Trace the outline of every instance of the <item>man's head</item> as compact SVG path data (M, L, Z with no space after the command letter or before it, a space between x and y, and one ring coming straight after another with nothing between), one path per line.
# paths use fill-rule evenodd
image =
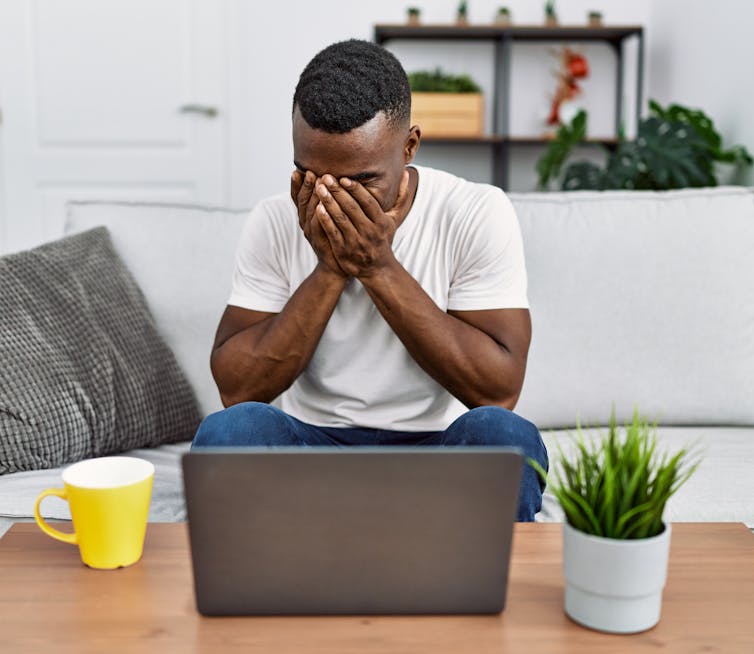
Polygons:
M378 45L364 41L350 40L331 45L316 55L302 72L293 98L293 129L294 163L301 172L310 170L318 177L328 173L336 178L349 177L362 183L386 211L395 203L404 167L413 160L419 142L420 132L409 125L411 96L406 73L394 55Z
M361 126L382 111L393 126L408 129L411 104L411 95L407 77L400 63L390 52L375 44L366 41L350 40L333 44L321 51L311 60L302 73L294 94L293 105L294 113L297 107L310 127L330 133L342 134Z

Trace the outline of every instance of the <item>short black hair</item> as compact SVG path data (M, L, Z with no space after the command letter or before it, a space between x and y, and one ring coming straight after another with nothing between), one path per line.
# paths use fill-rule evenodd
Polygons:
M320 51L309 63L301 74L293 97L293 111L298 106L302 116L310 127L330 133L346 133L366 123L381 111L385 112L388 121L395 125L409 121L411 105L411 95L407 75L397 58L383 47L367 41L353 39L333 44Z

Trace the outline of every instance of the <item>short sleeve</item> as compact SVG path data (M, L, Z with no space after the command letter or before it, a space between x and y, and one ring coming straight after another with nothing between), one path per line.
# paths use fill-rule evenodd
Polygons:
M527 278L521 233L515 210L509 199L500 189L490 187L487 191L479 195L477 201L467 203L467 212L463 220L459 221L459 231L454 238L454 268L448 295L448 310L479 310L513 308L529 308L527 293Z
M236 254L236 262L232 282L232 290L227 304L253 310L278 313L282 310L290 296L290 286L286 266L284 228L279 213L271 202L262 202L253 209L244 225Z

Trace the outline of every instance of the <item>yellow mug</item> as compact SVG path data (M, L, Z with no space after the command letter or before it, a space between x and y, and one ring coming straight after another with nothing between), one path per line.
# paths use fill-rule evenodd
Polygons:
M133 457L104 457L81 461L66 468L62 474L64 489L57 488L44 490L37 498L35 506L35 519L41 530L51 537L64 542L78 545L82 561L91 568L110 569L127 566L137 562L142 554L154 474L153 463ZM48 525L40 515L41 501L48 496L56 496L68 501L72 518L73 533L64 533Z

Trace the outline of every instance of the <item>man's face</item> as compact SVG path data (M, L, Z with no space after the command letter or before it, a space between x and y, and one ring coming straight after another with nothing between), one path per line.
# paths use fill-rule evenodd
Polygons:
M328 173L337 180L344 177L360 182L377 200L384 211L388 211L395 205L405 165L412 162L418 140L407 127L403 129L390 124L382 112L360 127L343 134L334 134L315 129L309 126L296 107L293 118L294 165L303 173L310 170L319 178Z

